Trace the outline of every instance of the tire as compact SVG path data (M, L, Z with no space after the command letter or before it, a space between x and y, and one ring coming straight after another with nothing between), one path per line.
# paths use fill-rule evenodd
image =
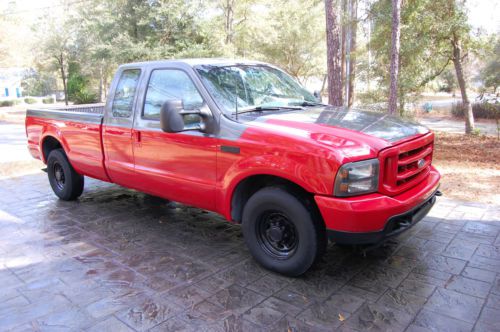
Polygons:
M277 187L268 187L260 190L251 197L246 204L243 211L242 228L245 241L251 253L257 262L268 269L287 276L298 276L306 272L321 255L326 247L326 235L323 223L306 203L285 189Z
M47 171L50 184L54 192L61 200L68 201L75 200L82 194L84 187L84 177L76 172L69 162L63 150L61 149L56 149L51 151L47 160Z

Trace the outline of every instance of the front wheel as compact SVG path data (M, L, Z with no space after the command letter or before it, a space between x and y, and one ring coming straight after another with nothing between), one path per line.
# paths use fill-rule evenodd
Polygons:
M47 171L50 184L55 194L62 200L68 201L77 199L82 194L84 187L84 177L76 172L69 162L63 150L61 149L56 149L51 151L47 159Z
M282 188L268 187L260 190L249 199L243 211L243 234L247 245L254 258L263 266L268 269L289 276L298 276L307 271L321 254L326 244L326 238L323 224L307 206L299 199Z

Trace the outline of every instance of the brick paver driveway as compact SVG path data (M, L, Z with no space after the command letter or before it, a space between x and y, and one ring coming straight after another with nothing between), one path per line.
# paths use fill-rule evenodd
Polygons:
M52 194L45 173L38 171L29 174L0 179L0 330L41 331L129 331L138 330L169 331L192 330L261 331L310 331L335 330L426 331L433 330L456 331L500 331L500 211L498 207L462 203L441 198L431 214L409 232L382 247L368 252L365 258L359 250L331 245L322 261L303 277L294 279L273 274L257 266L245 248L239 226L229 224L214 214L173 203L169 203L113 185L87 179L84 195L76 202L61 202Z

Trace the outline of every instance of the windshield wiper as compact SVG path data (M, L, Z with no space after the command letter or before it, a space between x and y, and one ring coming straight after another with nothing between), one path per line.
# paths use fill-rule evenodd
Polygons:
M315 102L307 101L303 101L300 105L301 106L329 106L326 104Z
M271 111L288 110L303 110L303 108L299 106L257 106L255 107L238 110L237 112L233 112L232 115L237 115L246 113L257 112Z

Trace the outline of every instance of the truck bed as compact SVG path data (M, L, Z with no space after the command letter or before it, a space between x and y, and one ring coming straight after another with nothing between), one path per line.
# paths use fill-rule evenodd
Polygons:
M69 160L78 173L104 180L108 180L104 167L104 158L102 144L101 126L104 113L104 104L88 104L86 105L75 105L64 107L40 108L31 108L27 110L26 117L26 132L28 140L28 148L33 157L46 161L47 156L44 152L44 146L53 143L49 140L51 136L59 140L63 146Z

